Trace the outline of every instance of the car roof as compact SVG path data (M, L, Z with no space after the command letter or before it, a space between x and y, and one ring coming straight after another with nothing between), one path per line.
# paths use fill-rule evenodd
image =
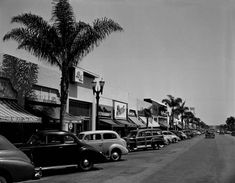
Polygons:
M44 135L51 134L57 134L61 135L68 134L73 134L67 131L53 130L43 130L41 131L37 131L36 134L40 134Z
M117 132L110 130L97 130L93 131L88 131L80 132L80 134L90 134L93 133L91 134L98 133L96 134L101 133L113 133L117 134Z

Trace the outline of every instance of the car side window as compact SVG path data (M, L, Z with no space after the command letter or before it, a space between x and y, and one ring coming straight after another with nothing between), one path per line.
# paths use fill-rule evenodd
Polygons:
M88 140L93 140L93 134L87 134L86 136L85 134L84 140L90 141Z
M101 140L101 134L95 134L95 140Z
M48 135L47 138L47 144L54 145L55 144L59 144L63 143L63 138L62 140L63 136L57 135L53 135L55 134L51 135Z
M71 144L75 143L75 141L74 137L73 137L69 135L65 135L64 138L64 143L67 144Z
M140 137L144 137L144 132L139 132L138 136Z
M152 136L152 135L151 131L145 131L145 136Z
M112 133L104 133L103 135L103 139L116 139L117 138L116 134Z
M155 131L154 129L153 134L154 135L161 135L161 132L159 131Z

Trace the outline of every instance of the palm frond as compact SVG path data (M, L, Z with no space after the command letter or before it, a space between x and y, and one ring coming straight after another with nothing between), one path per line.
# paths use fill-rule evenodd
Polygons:
M54 22L54 26L58 31L59 34L62 39L63 46L66 46L70 36L74 31L75 29L75 21L76 23L75 17L73 12L72 7L69 3L68 0L54 0L54 6L52 12L52 18Z
M96 32L100 35L100 39L102 40L106 38L107 36L113 32L119 31L123 31L123 29L119 24L115 22L111 19L109 19L105 17L106 18L96 19L93 23L93 27Z
M52 64L56 64L60 67L62 66L56 57L60 52L60 43L57 36L55 29L53 27L47 26L49 27L38 27L38 28L37 32L35 27L33 28L34 30L29 29L31 28L17 28L13 29L4 36L3 39L5 41L10 39L14 40L18 42L18 49L24 49L28 51L37 57L47 60Z

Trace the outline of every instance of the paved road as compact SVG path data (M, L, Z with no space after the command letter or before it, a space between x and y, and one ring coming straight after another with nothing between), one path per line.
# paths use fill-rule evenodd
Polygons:
M84 172L78 172L74 169L62 170L54 172L47 172L46 176L39 180L33 181L26 181L29 182L44 183L48 182L53 183L60 183L64 182L73 183L117 183L126 183L130 182L141 183L189 183L235 183L235 137L228 135L216 135L216 139L205 139L203 135L192 139L173 144L159 150L152 150L133 152L123 157L123 161L112 163L114 162L100 164L96 165L94 171Z

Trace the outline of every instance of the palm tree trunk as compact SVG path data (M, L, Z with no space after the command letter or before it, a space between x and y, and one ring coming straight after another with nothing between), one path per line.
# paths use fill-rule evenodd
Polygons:
M64 118L66 111L68 95L69 83L69 77L68 66L63 66L62 69L61 87L61 101L60 118L60 127L62 131L64 128L64 123L63 125L64 119Z

